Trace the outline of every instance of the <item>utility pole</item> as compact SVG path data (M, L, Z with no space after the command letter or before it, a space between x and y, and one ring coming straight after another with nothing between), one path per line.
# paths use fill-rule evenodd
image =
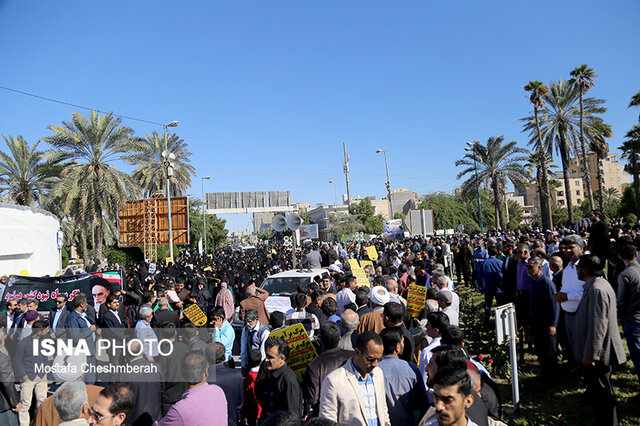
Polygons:
M347 205L349 205L350 201L350 191L349 170L349 163L348 165L349 157L348 152L346 146L346 142L343 142L344 155L343 168L346 180L347 200Z

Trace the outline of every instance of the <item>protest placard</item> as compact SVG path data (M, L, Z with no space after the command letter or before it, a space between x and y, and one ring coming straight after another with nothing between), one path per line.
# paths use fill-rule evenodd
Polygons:
M303 379L303 375L306 370L308 364L317 357L317 353L302 324L298 323L288 327L272 332L269 337L272 338L283 338L289 347L290 351L287 361L288 367L292 369L301 383Z
M426 287L411 284L408 289L407 302L407 306L406 310L409 317L416 317L425 305L427 291Z
M203 311L202 311L197 304L193 304L183 310L184 315L195 325L199 327L203 326L207 323L207 318Z
M351 267L352 273L356 278L358 287L363 286L370 287L370 283L368 278L367 278L366 274L356 259L349 259L348 261Z
M360 261L360 265L363 269L367 266L370 266L372 269L373 270L375 269L373 265L373 262L369 260L362 260Z
M370 260L377 260L378 258L378 254L375 246L368 246L364 249L366 249L366 252Z

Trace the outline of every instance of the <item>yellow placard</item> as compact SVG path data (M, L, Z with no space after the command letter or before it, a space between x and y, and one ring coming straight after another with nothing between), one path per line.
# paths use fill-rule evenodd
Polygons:
M407 302L407 306L406 310L409 317L416 317L420 312L424 308L426 299L427 292L427 288L413 284L408 287Z
M368 246L366 247L365 248L366 252L370 260L376 260L378 259L378 255L377 250L375 246Z
M25 269L26 270L22 270L18 272L18 275L23 276L30 276L27 270Z
M370 287L370 283L364 271L360 266L358 260L354 259L348 259L349 265L350 263L352 273L356 278L358 287L363 286Z
M283 338L289 347L290 351L287 361L287 365L293 370L300 382L303 380L303 375L306 370L308 364L316 358L317 354L313 345L309 338L307 333L303 325L299 323L273 332L268 336L271 338Z
M165 264L167 264L167 266L170 262L174 262L173 261L171 257L167 257L166 259L165 257Z
M193 304L183 310L184 315L195 325L199 327L203 326L207 323L207 318L203 311L202 311L197 304Z
M368 260L362 260L361 259L360 264L363 269L367 266L371 266L372 270L374 270L375 269L372 261Z
M203 271L212 271L212 267L208 266L210 267L207 267L203 268Z

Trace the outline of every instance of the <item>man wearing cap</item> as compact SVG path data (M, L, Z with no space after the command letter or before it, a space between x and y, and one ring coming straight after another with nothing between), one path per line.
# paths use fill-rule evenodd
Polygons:
M451 305L453 300L451 292L442 291L437 293L436 298L439 304L442 313L445 313L449 318L451 325L459 325L458 315L453 309Z
M385 287L379 286L371 288L370 298L373 311L362 316L358 326L358 333L360 334L366 331L374 331L378 334L385 327L384 322L384 314L383 316L384 305L389 302L390 298L388 291Z

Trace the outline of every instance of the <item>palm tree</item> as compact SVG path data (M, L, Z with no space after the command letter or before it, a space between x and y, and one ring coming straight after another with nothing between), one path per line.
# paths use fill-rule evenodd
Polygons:
M69 213L78 208L78 214L82 219L81 223L94 223L96 234L95 256L97 260L102 260L102 243L104 239L104 220L116 218L118 204L139 196L140 192L138 186L129 175L117 170L111 163L122 158L122 153L132 147L133 131L130 127L121 126L121 120L110 113L103 116L93 110L88 118L78 112L73 113L71 122L63 122L61 126L48 126L55 134L43 139L66 154L74 161L66 167L61 180L54 190L54 195L62 198L63 212Z
M604 188L604 190L601 194L601 199L605 201L604 202L605 209L609 207L607 206L612 202L621 198L621 194L617 188L609 187L608 188ZM604 213L605 211L603 208L602 212Z
M594 86L593 78L597 76L592 68L588 67L585 63L573 69L570 74L572 77L568 82L578 88L580 92L580 142L582 161L582 166L586 185L590 208L592 211L594 208L594 203L593 192L591 184L591 179L589 171L589 166L587 160L586 148L584 140L584 128L583 124L584 110L584 106L583 101L585 92Z
M527 85L523 86L526 91L531 92L530 100L534 107L534 115L538 139L538 147L539 159L546 158L548 152L545 146L542 142L542 138L538 114L538 110L545 106L544 96L548 95L548 89L541 81L530 81ZM536 173L539 177L538 190L540 201L541 216L543 229L553 229L550 200L550 195L548 179L547 161L539 162L541 169Z
M12 137L2 136L10 153L0 152L0 192L6 195L18 205L31 206L37 201L39 205L44 202L46 197L57 181L63 166L64 156L48 151L38 151L39 141L31 146L22 136Z
M630 102L628 106L629 107L636 106L640 106L640 90L638 90L631 98ZM639 117L639 122L640 120L640 115Z
M163 164L162 151L167 150L175 155L174 166L174 174L171 186L171 196L179 196L184 194L191 184L191 179L195 174L195 169L190 163L191 152L187 148L187 144L175 134L170 135L166 133L159 134L155 131L151 134L147 134L145 138L132 142L133 146L129 154L123 157L128 163L137 166L133 173L133 178L140 186L147 197L158 191L166 192L166 181L165 168Z
M506 229L506 221L504 216L502 195L508 179L514 184L524 184L528 179L528 175L522 163L528 159L525 155L529 152L524 149L516 147L516 142L512 141L503 145L504 137L490 137L485 147L478 140L474 143L463 159L456 161L455 165L467 167L457 175L458 179L466 175L471 175L462 185L463 194L474 194L483 182L492 188L493 200L496 211L496 224L498 229Z
M590 149L596 154L597 160L597 174L598 188L601 195L599 202L599 211L604 212L605 203L602 195L604 190L604 183L603 162L607 157L609 149L606 139L612 137L612 129L610 125L605 123L601 120L595 122L591 131L594 133L589 137L590 141Z
M569 165L570 155L576 152L576 146L579 141L580 103L580 90L565 80L551 83L549 93L543 97L546 103L540 118L540 125L543 143L548 152L552 152L554 147L561 158L563 169L563 175L567 197L568 220L573 224L573 212L572 197L570 189ZM606 101L589 97L583 100L584 124L587 136L594 134L591 130L594 124L600 120L595 114L605 113L606 109L601 105ZM537 146L540 142L534 117L529 116L522 119L524 130L529 130L530 144Z
M618 148L623 152L622 157L628 159L629 163L625 168L627 172L631 173L633 177L636 200L636 216L640 217L640 125L635 125L626 135L627 140L624 141L623 145Z

